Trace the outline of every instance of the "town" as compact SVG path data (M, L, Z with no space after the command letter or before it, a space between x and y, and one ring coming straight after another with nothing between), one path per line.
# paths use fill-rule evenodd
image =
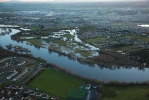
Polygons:
M3 100L122 100L149 100L149 95L148 88L149 83L148 79L149 57L149 13L148 3L144 2L117 2L113 3L103 2L95 2L89 3L85 2L77 3L27 3L29 2L21 3L10 3L0 2L0 70L0 99Z

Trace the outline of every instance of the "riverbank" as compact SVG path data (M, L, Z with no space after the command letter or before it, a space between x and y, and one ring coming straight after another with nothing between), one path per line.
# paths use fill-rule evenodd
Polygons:
M71 70L62 68L60 66L50 63L48 63L44 60L40 58L35 58L32 56L19 55L21 54L15 55L18 53L12 52L8 51L2 48L0 48L0 50L4 55L6 52L7 55L2 57L1 59L3 58L7 58L7 56L20 56L25 57L25 59L29 59L27 60L33 59L41 63L38 64L40 65L42 65L42 70L37 74L33 77L32 76L31 80L26 83L23 83L33 89L37 88L41 90L39 91L45 92L51 95L60 97L61 98L66 99L70 89L73 86L78 86L78 87L85 82L85 83L96 84L96 85L99 84L103 86L104 87L98 96L102 97L103 100L109 100L125 98L125 100L128 96L126 95L131 95L131 97L132 99L138 97L144 96L144 100L148 100L145 98L148 98L148 94L149 94L146 87L148 87L149 83L149 81L141 82L127 82L117 81L111 80L108 82L107 83L101 80L96 80L78 75L72 72ZM26 66L30 65L30 67L35 69L37 64L35 63L33 64L35 64L34 68L33 66L28 63L26 63ZM62 90L60 89L65 90L64 92L60 92L57 90ZM125 94L125 96L121 96L124 92ZM45 85L46 82L48 86ZM14 53L14 55L9 55L12 54L13 54ZM142 91L141 93L138 91ZM25 80L27 80L26 77ZM3 53L4 51L5 53ZM20 82L19 84L21 84ZM44 87L46 86L46 88ZM50 88L47 88L48 87ZM137 91L139 92L136 92ZM134 95L135 94L137 95Z
M90 78L96 80L104 80L102 81L107 82L110 80L119 80L127 82L131 82L132 81L134 82L139 81L143 82L149 79L148 78L147 76L149 76L148 69L146 68L141 69L133 66L134 67L128 67L128 68L121 66L113 66L108 68L108 67L103 66L99 66L95 64L94 65L90 65L86 63L82 62L78 62L77 59L71 59L66 56L64 56L55 52L51 51L50 51L46 48L39 48L34 46L29 43L24 41L18 42L11 39L11 36L19 32L21 32L20 31L16 29L12 29L12 32L9 34L3 35L5 36L0 36L0 42L2 46L2 47L6 49L6 45L9 45L10 43L17 46L21 46L27 48L33 56L38 58L39 57L46 60L46 61L57 65L62 67L64 69L68 69L72 71L72 72L81 76ZM73 57L75 57L74 55ZM132 73L133 71L133 75ZM6 40L8 41L5 41ZM6 42L3 42L4 41Z
M53 51L60 54L61 55L67 56L71 59L72 58L73 60L77 60L81 63L86 64L93 66L96 64L100 66L107 67L105 68L110 68L113 66L122 66L126 68L131 68L129 67L135 66L139 68L144 68L148 66L143 66L138 62L129 58L127 55L116 52L112 50L105 50L103 49L94 51L98 53L97 55L92 55L91 57L89 56L91 53L92 52L88 51L78 48L72 49L77 45L80 46L84 46L83 44L78 42L70 43L71 38L74 38L69 36L67 36L67 38L62 37L64 36L69 34L69 31L72 36L76 34L76 32L72 33L68 30L63 30L59 32L52 33L48 33L48 30L44 30L43 33L44 36L41 35L40 32L33 31L29 31L25 33L24 32L20 32L11 36L12 39L18 41L25 41L29 42L39 48L42 47L46 47L48 50ZM30 39L22 39L24 35L24 37L27 37L32 39ZM48 37L49 34L51 34L50 36L53 38ZM78 41L82 41L78 38L76 38L80 40L76 40ZM64 40L60 39L60 38L64 38ZM67 39L67 43L65 40L65 39ZM67 50L65 49L63 48L67 48ZM33 36L32 38L30 37L32 36ZM56 38L59 37L58 39ZM44 46L43 44L44 41ZM74 31L73 29L72 31ZM38 40L37 38L38 36ZM71 42L73 42L72 40ZM73 46L73 48L71 47ZM79 57L78 55L79 53ZM81 55L83 56L80 56Z

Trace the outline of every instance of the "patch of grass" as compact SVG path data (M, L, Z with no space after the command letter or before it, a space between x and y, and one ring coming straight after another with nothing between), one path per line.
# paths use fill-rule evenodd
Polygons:
M117 51L121 51L129 53L132 51L139 51L137 50L142 49L138 46L130 45L132 46L127 46L115 48L112 48L112 50Z
M51 49L55 51L60 51L59 47L53 46L55 47L51 47L48 49Z
M82 50L78 48L77 49L76 47L75 52L80 54L81 55L85 57L87 57L91 55L91 52L90 51Z
M31 43L32 44L36 46L41 46L42 44L40 40L41 39L33 39L29 40L26 40L26 41Z
M140 38L138 39L144 42L148 42L149 44L149 37L142 37L144 38Z
M9 72L7 72L0 74L0 77L6 77L8 73Z
M62 36L69 38L74 38L74 36L70 34L66 34Z
M29 64L28 67L31 68L35 68L37 66L34 64Z
M61 46L66 46L67 45L65 41L61 40L53 40L52 42L60 45Z
M136 36L131 35L128 35L124 36L125 38L132 39L136 39L138 37Z
M45 31L56 32L62 30L68 30L75 29L75 27L73 26L64 26L62 27L55 28L47 29L42 29Z
M149 86L145 86L140 85L138 86L124 87L105 87L105 89L103 93L103 100L149 100L149 97L146 95L149 94L149 92L148 88Z
M82 83L83 85L83 81L76 78L71 77L68 75L64 74L52 69L49 69L45 70L32 81L27 85L30 87L36 87L43 91L53 95L57 95L59 97L64 99L65 100L66 100L67 97L70 89L74 86L80 87L81 85Z
M33 31L37 31L41 30L41 27L39 26L35 26L30 29Z
M91 43L100 41L107 40L107 38L105 37L98 37L96 38L92 38L86 39L84 40L88 43Z

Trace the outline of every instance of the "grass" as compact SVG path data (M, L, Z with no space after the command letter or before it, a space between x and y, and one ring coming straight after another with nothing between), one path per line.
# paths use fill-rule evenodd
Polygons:
M149 93L149 89L148 91L149 86L139 85L138 86L124 87L105 87L103 94L103 99L101 100L149 100L149 97L147 96Z
M78 87L73 87L70 91L68 97L73 98L80 99L78 100L82 99L87 91L88 90L81 89Z
M91 55L91 52L90 51L82 50L78 48L77 49L76 47L75 52L80 54L82 56L87 57Z
M115 48L111 48L116 51L120 51L127 52L128 53L132 51L136 51L140 49L142 49L138 46L130 45L132 46L127 46Z
M107 40L107 38L105 37L99 37L95 38L86 39L84 40L88 43L91 43L100 41Z
M138 39L144 42L148 42L149 44L149 37L143 37L141 38Z
M41 27L39 26L35 26L30 29L33 31L37 31L41 30Z
M56 51L60 51L60 48L55 46L53 47L49 47L49 49Z
M6 77L8 73L9 72L7 72L0 74L0 77Z
M67 45L65 41L61 40L53 40L52 42L60 45L61 46L66 46Z
M36 87L43 91L53 95L55 95L66 100L67 97L70 89L74 86L80 87L81 85L82 83L83 85L83 81L79 80L76 78L71 77L65 74L64 74L52 69L49 69L45 70L32 81L27 85L30 87Z
M137 39L138 37L134 35L127 35L123 37L126 37L124 38L133 39Z
M74 36L70 34L66 34L62 36L69 38L74 38Z
M26 40L26 41L31 43L32 44L37 46L41 46L42 44L40 40L41 39L33 39L29 40Z

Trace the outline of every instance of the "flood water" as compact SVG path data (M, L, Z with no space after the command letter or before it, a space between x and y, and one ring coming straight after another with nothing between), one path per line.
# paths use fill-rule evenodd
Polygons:
M149 68L144 68L144 70L139 70L138 68L134 68L126 69L122 67L118 68L116 68L112 70L108 68L102 68L96 65L92 67L88 65L80 64L78 61L70 60L68 57L57 54L59 53L52 52L45 48L39 48L41 49L35 48L36 47L30 45L25 42L21 43L20 41L19 43L15 41L11 40L11 38L10 36L20 31L12 28L12 32L9 34L4 35L6 36L1 36L0 34L0 45L5 48L6 45L10 44L18 46L23 46L21 47L28 48L31 52L32 55L36 57L40 57L46 60L47 60L47 62L53 63L62 67L62 68L69 69L73 72L80 75L91 78L105 81L106 82L110 81L111 80L117 80L129 82L138 82L138 81L142 82L148 80L149 80Z

